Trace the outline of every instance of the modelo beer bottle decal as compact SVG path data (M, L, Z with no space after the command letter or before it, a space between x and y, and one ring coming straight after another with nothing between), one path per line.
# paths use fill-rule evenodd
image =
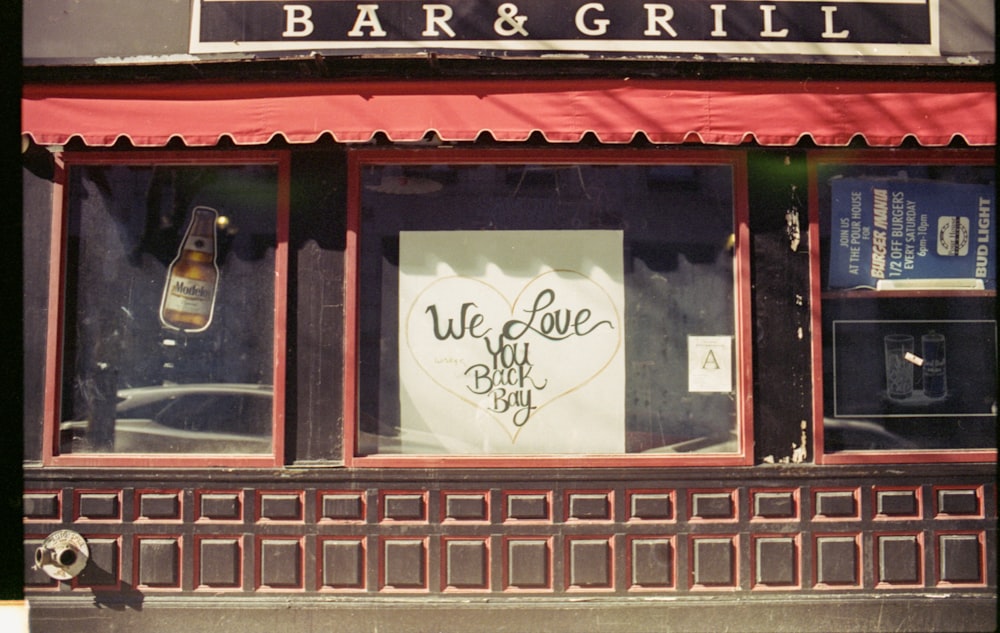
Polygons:
M195 208L177 256L169 267L160 309L160 319L163 325L169 328L190 332L202 332L210 326L213 314L219 273L215 260L217 210L200 206Z

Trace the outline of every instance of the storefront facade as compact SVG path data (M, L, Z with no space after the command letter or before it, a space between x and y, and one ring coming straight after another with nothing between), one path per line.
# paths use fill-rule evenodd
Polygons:
M295 630L795 631L992 630L996 619L996 123L991 2L586 3L516 2L430 3L208 1L157 3L158 21L147 4L106 0L83 12L53 0L26 6L22 105L25 292L24 572L33 631L142 629ZM129 34L98 35L127 21Z

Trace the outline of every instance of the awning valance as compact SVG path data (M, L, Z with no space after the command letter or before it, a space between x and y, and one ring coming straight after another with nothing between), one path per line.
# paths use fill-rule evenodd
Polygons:
M22 132L41 145L63 145L76 136L89 146L104 147L126 137L136 146L156 148L177 137L189 146L212 146L225 136L239 145L263 144L278 136L292 143L311 143L327 133L339 142L366 142L380 131L393 141L417 141L434 131L443 141L472 141L484 133L499 141L523 141L536 131L550 142L577 142L589 132L605 143L627 143L643 136L653 143L697 142L720 145L736 145L753 141L768 146L791 146L807 136L820 146L844 146L859 136L872 146L895 147L910 136L923 146L945 146L958 137L975 147L996 145L996 90L992 83L633 80L509 80L465 81L391 81L175 84L26 85L22 94Z

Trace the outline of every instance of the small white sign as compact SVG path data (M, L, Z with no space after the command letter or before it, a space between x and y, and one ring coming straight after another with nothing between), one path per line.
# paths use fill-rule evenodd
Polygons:
M622 231L453 231L400 233L399 332L400 426L403 452L498 453L624 453L624 393L625 389L623 247Z
M688 342L689 392L733 392L733 336L688 336Z

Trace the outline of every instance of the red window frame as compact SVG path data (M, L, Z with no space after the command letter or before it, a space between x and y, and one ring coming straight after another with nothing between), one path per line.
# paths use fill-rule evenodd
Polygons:
M822 306L824 300L837 301L838 291L824 291L821 264L821 239L822 223L819 199L818 164L890 166L995 166L995 154L989 150L818 150L807 153L809 188L810 228L809 232L811 295L812 360L813 370L813 408L815 459L817 464L936 463L959 463L996 462L998 449L971 448L966 449L848 450L829 453L825 452L824 431L824 400L823 325ZM995 290L906 290L893 292L890 296L901 299L923 297L931 298L966 297L993 298L995 305L997 294ZM860 297L875 298L878 291L851 290Z
M346 466L362 468L397 467L469 468L582 467L733 466L752 465L753 456L752 357L748 178L745 151L725 151L673 150L667 151L524 149L483 150L451 148L446 151L421 149L354 149L348 153L348 208L345 271L344 414L344 462ZM737 452L724 454L655 455L638 453L615 455L491 455L469 454L437 455L375 454L362 456L357 454L359 422L359 343L361 194L361 171L365 166L412 165L473 165L477 164L550 165L597 164L648 165L727 165L732 168L734 251L733 297L734 301L736 424L739 435Z
M290 192L290 157L287 151L212 151L66 152L55 155L56 172L51 214L47 337L45 373L45 398L42 449L43 466L116 467L277 467L284 462L286 344L288 259L288 224ZM69 198L67 188L69 167L86 165L154 165L204 166L275 165L278 174L275 227L276 239L275 243L272 432L270 453L252 454L180 453L94 453L59 454L64 310L64 291L66 280Z

